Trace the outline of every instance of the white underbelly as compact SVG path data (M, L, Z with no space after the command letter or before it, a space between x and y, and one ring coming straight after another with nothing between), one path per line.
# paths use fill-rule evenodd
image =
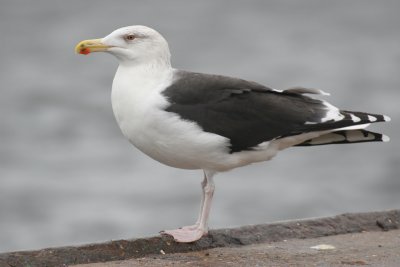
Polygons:
M186 169L216 169L218 164L226 160L229 153L229 139L215 134L204 132L198 125L193 122L183 120L177 115L173 113L155 109L144 113L126 117L118 122L123 133L135 147L152 158L164 164L174 167Z
M229 139L219 135L205 132L195 123L181 119L177 114L160 110L154 110L140 116L134 116L118 122L123 133L134 146L150 157L166 165L178 168L187 169L203 169L221 172L230 170L234 168L257 162L269 160L275 156L279 151L285 148L285 139L278 141L267 142L253 150L230 153L230 144ZM295 144L297 140L289 140L288 146Z

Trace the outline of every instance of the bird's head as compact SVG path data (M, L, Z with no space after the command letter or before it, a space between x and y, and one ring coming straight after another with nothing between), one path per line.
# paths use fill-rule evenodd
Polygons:
M163 37L163 36L153 29L145 26L135 25L137 26L130 26L121 28L114 31L105 37L100 39L83 40L75 46L75 52L77 53L86 55L92 52L107 52L116 56L121 63L129 63L138 64L145 62L159 61L170 64L170 53L167 41Z

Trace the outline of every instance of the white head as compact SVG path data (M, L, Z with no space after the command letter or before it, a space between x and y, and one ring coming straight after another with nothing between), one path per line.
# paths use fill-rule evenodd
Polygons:
M107 52L117 57L121 64L126 64L161 63L170 65L170 53L167 41L163 37L163 36L153 29L145 26L136 25L121 28L114 31L110 34L103 38L99 39L86 40L79 43L75 48L75 52L82 54L88 54L92 52Z

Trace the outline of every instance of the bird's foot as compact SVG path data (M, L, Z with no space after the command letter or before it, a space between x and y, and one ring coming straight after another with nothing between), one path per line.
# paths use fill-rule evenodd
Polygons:
M178 229L183 229L188 230L186 229L190 230L194 230L198 228L199 228L199 223L196 223L196 224L188 226L184 226Z
M193 228L197 225L191 225L193 226L188 226L173 230L166 230L161 232L161 234L165 234L170 235L174 238L175 241L183 243L188 243L193 242L198 240L203 236L207 235L208 231L199 227Z

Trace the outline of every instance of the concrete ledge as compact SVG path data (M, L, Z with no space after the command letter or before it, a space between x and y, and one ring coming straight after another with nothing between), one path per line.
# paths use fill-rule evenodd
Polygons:
M37 267L52 266L65 266L77 264L104 262L138 258L153 254L158 254L162 251L168 254L173 253L196 251L220 247L237 247L243 245L257 244L269 242L277 242L290 239L302 239L336 235L340 234L379 231L386 231L400 228L400 210L378 212L345 214L332 217L300 220L258 225L252 225L229 229L211 230L208 236L194 243L188 244L175 243L169 236L163 236L126 240L111 241L106 243L92 244L75 247L69 247L51 248L35 251L12 252L0 254L0 267L21 266Z

